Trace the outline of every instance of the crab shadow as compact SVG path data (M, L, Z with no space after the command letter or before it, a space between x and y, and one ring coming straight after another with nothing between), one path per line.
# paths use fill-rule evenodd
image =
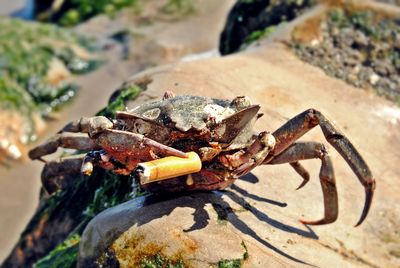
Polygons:
M182 231L189 232L205 228L209 224L210 218L209 212L205 209L207 205L211 205L218 215L218 219L227 221L244 234L248 235L276 253L297 263L311 265L285 252L264 239L239 217L237 212L232 207L225 199L229 199L243 208L241 211L248 211L254 215L260 221L284 232L293 233L311 239L318 239L318 237L310 227L304 225L305 229L301 229L282 222L269 216L264 212L251 205L245 198L261 201L275 206L286 207L285 203L253 195L242 189L237 186L233 186L232 188L224 191L202 192L196 192L183 194L165 195L151 195L143 197L139 197L102 212L93 219L88 225L83 233L80 245L80 255L79 266L84 267L98 258L101 253L106 251L115 239L134 225L139 226L144 225L154 220L171 214L177 207L193 209L193 225ZM253 175L243 179L249 179L257 182L258 178Z

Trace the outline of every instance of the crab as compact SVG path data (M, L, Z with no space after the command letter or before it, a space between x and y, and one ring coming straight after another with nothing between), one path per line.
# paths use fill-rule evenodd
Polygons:
M79 172L90 175L95 165L118 174L138 174L137 164L167 156L186 157L186 152L196 152L200 157L203 168L198 172L152 183L142 186L151 192L177 192L199 190L219 190L228 187L239 177L247 174L254 168L260 165L271 165L287 163L304 179L297 189L302 188L310 179L309 172L300 164L300 160L313 159L321 159L321 165L319 177L323 192L324 206L324 217L316 221L299 220L304 224L317 225L332 223L338 218L338 198L332 161L325 146L318 142L298 142L299 138L316 126L320 127L326 139L340 154L351 168L365 189L366 195L364 207L360 218L356 226L362 223L366 217L370 208L375 187L375 181L367 164L349 140L320 112L311 108L294 117L272 133L265 131L257 134L253 129L254 124L261 115L260 106L251 104L249 97L239 96L231 100L216 99L190 95L176 96L171 92L166 92L162 100L145 103L131 110L117 111L115 119L109 119L103 116L85 118L69 123L57 134L49 140L28 152L31 159L39 159L46 162L42 175L42 184L49 194L59 189L57 179L67 174ZM56 152L58 147L70 148L88 152L82 155L50 161L44 161L43 156Z

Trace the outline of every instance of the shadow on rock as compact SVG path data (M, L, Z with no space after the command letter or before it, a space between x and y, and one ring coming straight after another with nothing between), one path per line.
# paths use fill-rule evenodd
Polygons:
M318 239L318 237L308 226L306 231L288 225L271 218L248 203L244 198L233 192L229 191L201 192L182 195L153 195L144 197L140 197L104 211L98 215L89 223L84 232L81 239L78 263L80 267L85 267L92 266L101 255L102 253L106 252L113 242L131 227L135 226L139 227L159 218L170 215L174 209L179 207L184 208L190 208L194 209L193 218L193 225L184 230L185 233L203 229L209 224L210 218L209 212L205 209L208 203L214 208L218 215L218 220L225 220L229 222L237 229L253 238L278 254L298 263L307 264L303 261L288 254L271 244L261 237L238 216L227 201L223 199L224 195L256 216L259 220L285 232L295 233L302 236L314 239ZM268 203L282 207L282 203L273 200L265 199ZM236 186L234 188L240 192L240 188ZM262 199L259 197L251 196L251 198L257 198Z

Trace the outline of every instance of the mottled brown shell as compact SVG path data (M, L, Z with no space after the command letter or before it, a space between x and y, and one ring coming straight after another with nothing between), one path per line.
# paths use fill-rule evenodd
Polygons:
M259 105L251 105L247 97L238 97L233 100L214 99L205 97L187 95L183 95L152 102L148 102L141 105L126 112L121 112L117 113L117 118L122 119L127 126L127 128L161 142L167 141L172 130L176 130L182 133L187 133L192 136L194 132L199 133L207 133L211 137L209 141L225 143L230 143L243 130L252 132L252 125L259 109ZM250 137L251 134L245 136ZM128 120L133 117L134 119Z
M233 114L239 110L233 105L231 100L225 100L215 99L197 96L183 95L143 104L129 111L129 112L151 120L168 127L174 127L185 132L191 129L202 130L207 127L207 124L212 116L215 115L219 121Z

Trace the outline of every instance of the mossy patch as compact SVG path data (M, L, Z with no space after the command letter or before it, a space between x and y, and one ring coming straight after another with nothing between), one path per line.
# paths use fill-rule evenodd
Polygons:
M80 236L76 234L66 239L63 243L59 245L53 250L49 254L34 265L35 268L68 268L76 266L77 257L79 248Z
M76 95L78 88L75 84L68 82L71 75L77 73L81 74L93 70L101 63L93 58L89 52L91 41L77 35L70 31L51 25L29 22L0 16L0 110L9 113L15 113L20 120L19 124L11 119L6 121L5 126L6 131L0 132L0 139L11 145L0 152L0 162L7 163L9 159L16 159L20 157L15 151L22 152L22 145L36 139L39 128L43 123L40 117L47 117L54 111L59 109ZM11 146L15 147L15 150L11 151Z
M281 22L280 24L276 25L269 26L264 29L255 31L250 33L250 35L245 38L244 42L241 46L240 49L243 50L250 45L258 41L259 40L267 38L269 36L275 32L278 28L283 26L284 24L285 26L285 22Z
M37 5L35 18L40 21L56 23L56 24L64 26L73 26L85 21L93 17L101 14L105 14L111 17L118 16L118 11L128 8L131 8L134 12L139 13L143 9L143 5L147 4L147 1L143 0L104 0L100 1L84 0L63 0L59 6L54 6L51 1L43 1ZM194 0L168 0L160 11L169 15L181 17L192 14L195 11Z
M27 103L30 102L29 107L42 108L42 112L59 107L63 103L72 98L75 94L77 87L62 80L69 72L74 73L84 73L92 70L97 67L98 62L91 59L87 50L90 42L87 40L69 31L50 25L21 21L16 19L4 18L0 18L0 68L0 79L2 87L15 88L22 94L21 88L30 96L21 98ZM14 107L25 107L15 102L15 98L12 98L11 89L6 92L2 91L2 95L0 100L3 104ZM48 76L51 71L59 73L51 77ZM10 97L6 96L10 93Z
M127 85L118 90L119 92L117 96L111 100L111 101L108 106L99 112L98 115L102 115L110 118L114 118L115 116L116 111L124 111L126 107L126 102L130 100L134 99L139 95L142 90L143 89L139 86L134 84L135 85Z
M139 1L137 0L104 0L100 1L84 0L64 0L59 6L55 7L51 1L43 1L39 3L36 9L36 18L41 21L52 22L65 26L72 26L89 19L99 14L106 14L113 16L119 10L127 7L131 7L137 5Z
M152 256L146 256L142 259L140 264L139 265L140 268L182 268L186 267L183 261L184 260L177 259L179 260L172 260L165 256L159 253L156 254Z
M189 263L187 263L180 253L171 256L164 253L164 250L166 246L160 243L146 242L145 236L137 233L128 231L128 232L122 234L118 239L114 241L110 248L99 257L96 262L101 266L113 260L120 267L160 268L177 268L190 267Z

